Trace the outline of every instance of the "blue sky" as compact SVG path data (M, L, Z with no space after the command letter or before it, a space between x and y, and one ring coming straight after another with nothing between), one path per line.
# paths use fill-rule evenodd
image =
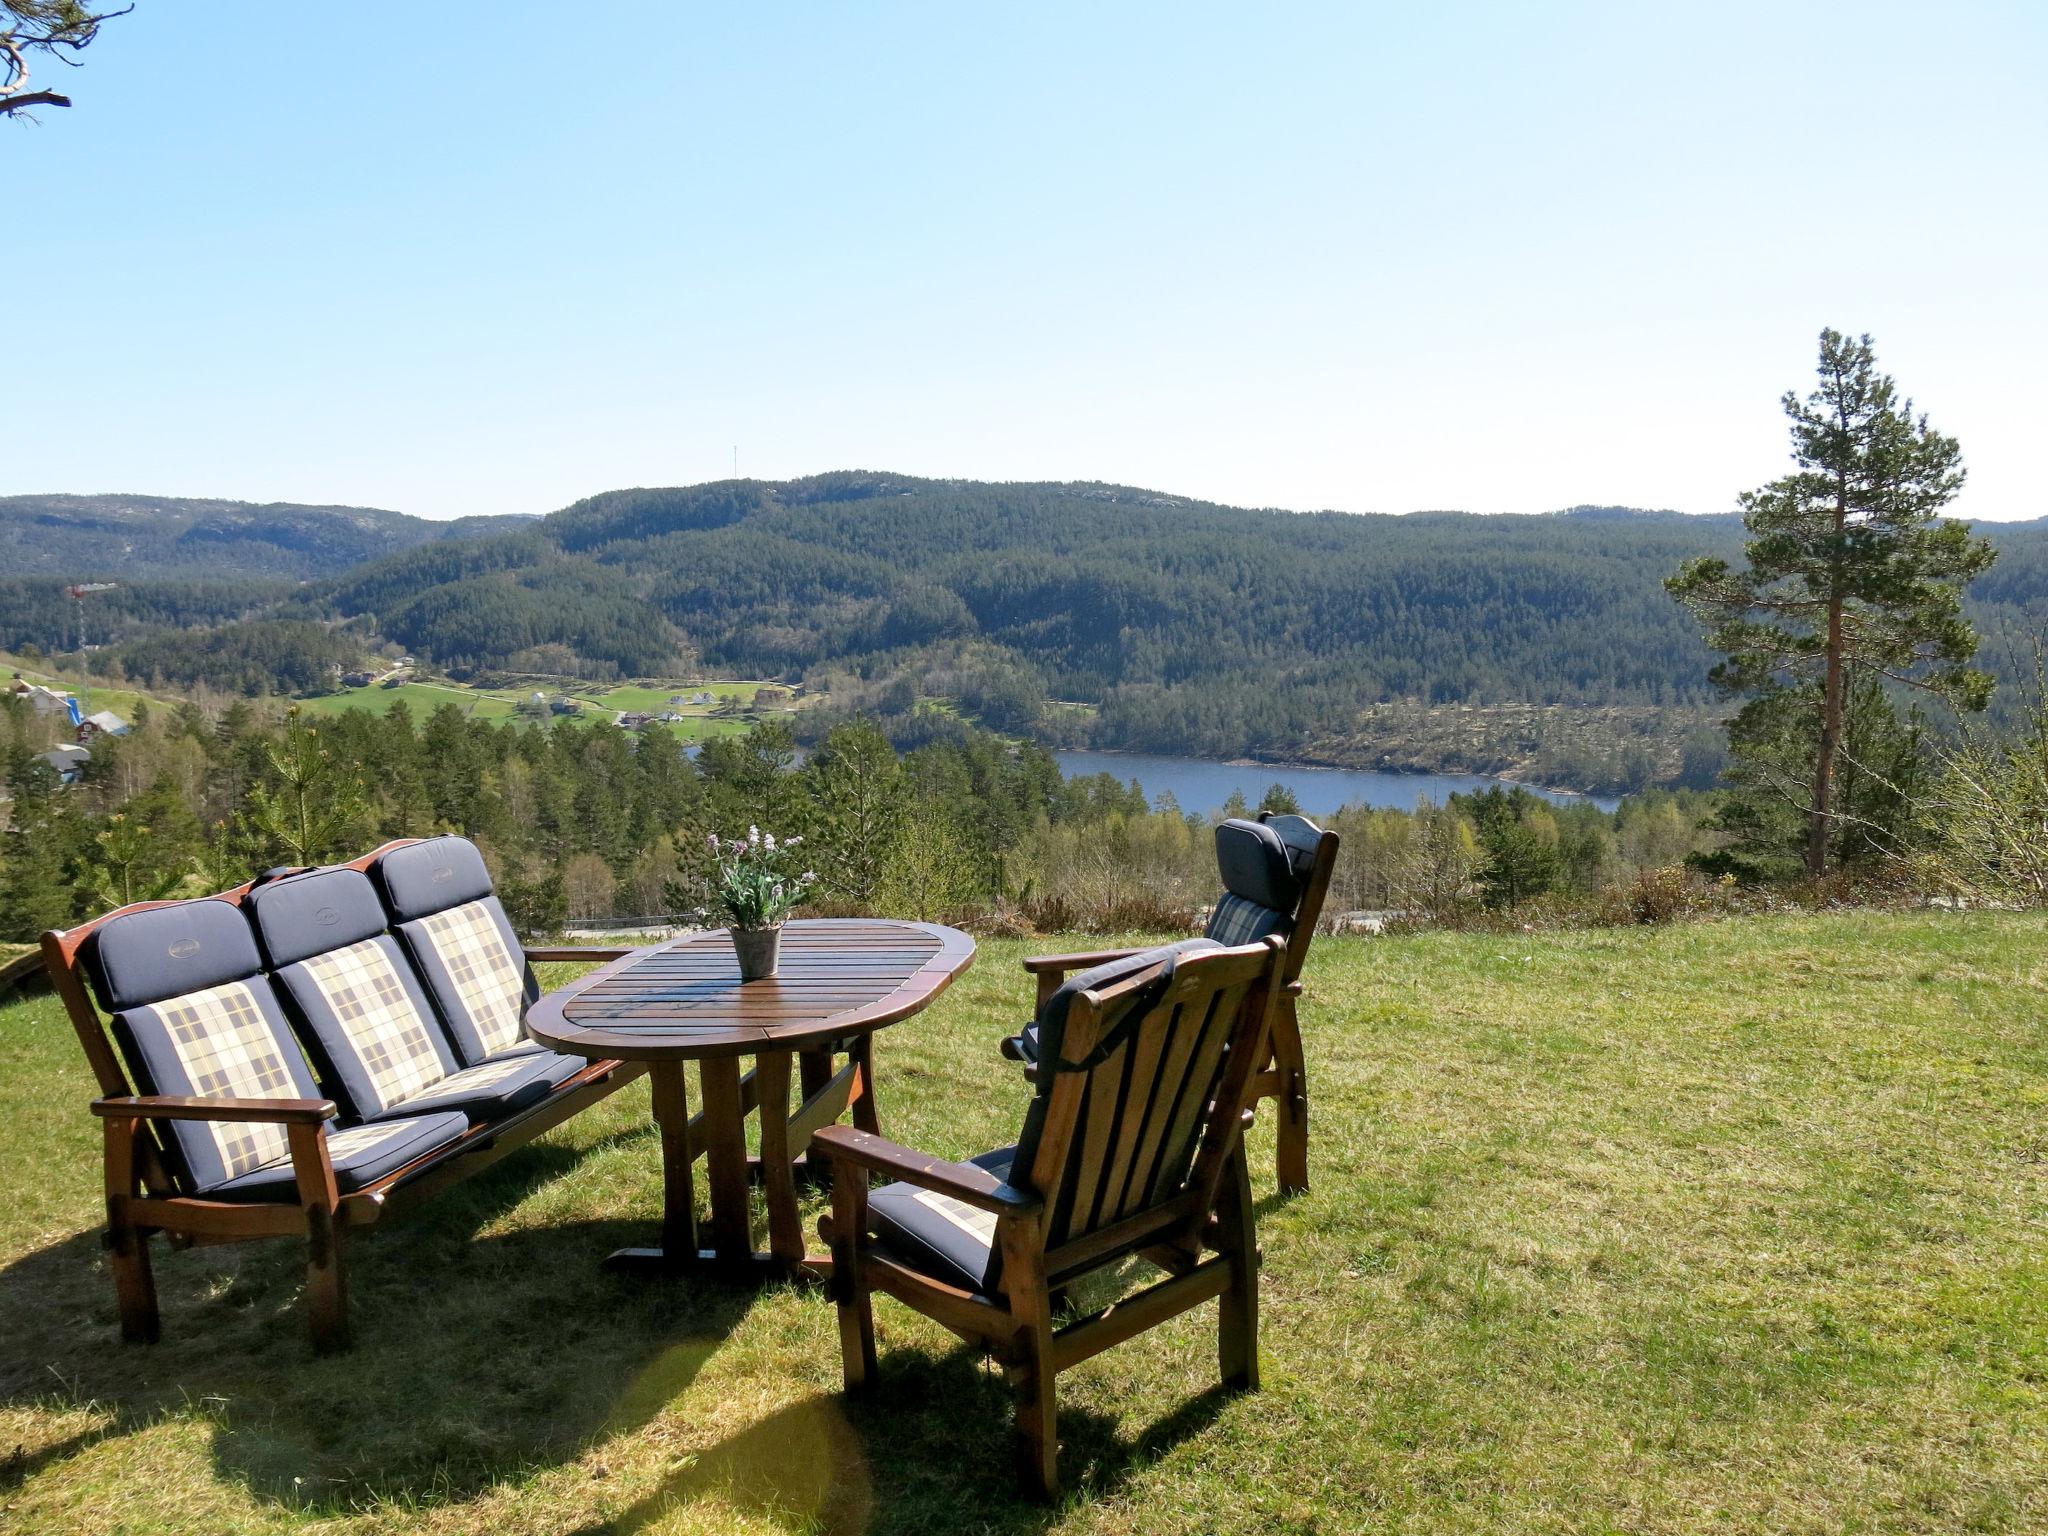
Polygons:
M3 491L126 491L382 505L431 516L552 509L598 489L729 476L783 477L852 466L972 478L1113 480L1244 504L1356 510L1544 510L1585 501L1719 511L1785 465L1779 394L1808 383L1820 326L1875 333L1881 361L1964 447L1973 478L1959 511L1988 519L2048 515L2038 484L2048 289L2048 5L2024 4L1526 5L442 5L429 27L400 12L241 0L140 0L59 83L77 105L0 131L14 267Z

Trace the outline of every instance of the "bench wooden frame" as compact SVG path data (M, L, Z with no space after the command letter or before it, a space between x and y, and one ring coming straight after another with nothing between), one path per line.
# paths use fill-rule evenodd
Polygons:
M1086 1103L1087 1072L1060 1072L1051 1087L1034 1163L1003 1180L978 1165L937 1159L850 1126L832 1126L815 1133L811 1145L831 1166L832 1211L819 1228L831 1251L845 1384L854 1394L871 1388L877 1371L871 1293L880 1289L985 1349L1001 1362L1014 1393L1017 1469L1026 1492L1049 1498L1057 1491L1056 1374L1210 1299L1219 1299L1219 1367L1226 1387L1253 1391L1259 1385L1257 1275L1260 1260L1242 1134L1250 1119L1255 1064L1264 1060L1285 953L1277 937L1192 964L1184 960L1122 1049L1138 1054L1127 1066L1146 1086L1129 1090L1134 1101L1172 1080L1164 1043L1175 1009L1188 1006L1199 1018L1212 1006L1232 1021L1215 1096L1199 1109L1200 1136L1188 1176L1177 1192L1145 1206L1118 1173L1160 1153L1171 1135L1149 1111L1128 1112L1115 1091ZM1002 1265L998 1294L960 1288L881 1251L868 1236L869 1175L910 1183L993 1216ZM1079 1067L1112 1027L1122 1029L1135 994L1161 981L1162 965L1072 998L1061 1043L1062 1060ZM1166 1271L1167 1277L1082 1318L1054 1326L1056 1301L1072 1285L1135 1255ZM1053 1208L1037 1191L1064 1187L1071 1157L1083 1157L1075 1203L1100 1202L1097 1219L1050 1243Z
M1278 1104L1276 1163L1277 1184L1282 1194L1295 1195L1308 1190L1308 1083L1297 1006L1303 988L1299 977L1326 900L1340 841L1339 834L1325 829L1315 848L1286 948L1282 983L1271 1022L1269 1059L1253 1081L1251 1101L1273 1098ZM1124 949L1025 958L1023 969L1037 979L1036 1008L1042 1008L1070 973L1140 952Z
M44 964L73 1024L101 1092L90 1108L102 1121L107 1244L124 1340L155 1343L161 1332L149 1243L160 1232L173 1248L283 1236L302 1236L307 1244L306 1298L313 1343L322 1350L346 1348L349 1336L344 1259L347 1236L474 1174L616 1091L645 1072L644 1063L596 1060L524 1111L470 1128L460 1139L414 1160L355 1192L339 1194L327 1146L327 1124L338 1108L325 1099L262 1100L138 1095L81 973L81 955L93 932L116 917L177 903L154 901L131 904L72 928L45 932L40 939ZM297 1187L297 1203L216 1201L179 1192L159 1126L176 1119L263 1121L284 1126ZM620 948L526 947L528 961L605 961L630 952ZM361 870L382 853L418 840L399 838L350 863ZM238 906L255 885L250 881L218 895Z

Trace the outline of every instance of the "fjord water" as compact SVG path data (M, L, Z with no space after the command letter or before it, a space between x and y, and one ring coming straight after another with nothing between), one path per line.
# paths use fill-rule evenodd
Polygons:
M1232 762L1132 753L1058 750L1055 754L1063 773L1069 778L1107 773L1126 783L1135 778L1155 804L1162 793L1170 791L1183 811L1207 814L1220 808L1235 790L1254 807L1272 784L1282 784L1294 794L1306 815L1326 815L1346 805L1364 804L1376 808L1413 809L1422 798L1440 804L1452 793L1472 793L1510 782L1486 776L1388 773L1377 771ZM1559 805L1584 799L1611 811L1617 799L1530 787L1523 786Z

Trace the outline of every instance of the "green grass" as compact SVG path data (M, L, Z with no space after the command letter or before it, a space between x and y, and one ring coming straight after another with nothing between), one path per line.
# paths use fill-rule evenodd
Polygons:
M477 719L500 720L514 716L517 696L447 684L425 683L405 683L393 689L374 684L294 701L303 713L314 715L337 715L352 708L380 715L388 714L397 702L404 701L417 720L445 704L453 702Z
M536 689L482 689L447 683L407 683L391 689L376 683L296 701L303 712L316 715L336 715L353 708L386 715L397 701L404 700L418 719L452 701L478 719L499 721L516 717L516 707ZM584 719L609 719L618 711L663 711L671 695L710 691L721 697L736 696L749 701L762 684L751 682L700 682L687 684L627 685L596 692L575 692L568 695L586 705ZM663 727L689 741L746 732L752 718L711 717L710 707L677 706L685 718ZM552 697L557 689L540 690Z
M353 1354L317 1359L305 1344L290 1243L159 1253L166 1340L151 1350L119 1346L95 1225L98 1154L88 1075L53 1000L0 1008L0 1525L13 1531L1675 1532L2024 1531L2048 1526L2048 921L2039 916L1846 914L1628 931L1320 940L1307 977L1315 1189L1292 1202L1272 1199L1269 1126L1253 1135L1261 1213L1264 1392L1234 1399L1213 1392L1213 1308L1200 1309L1074 1370L1060 1384L1066 1504L1044 1512L1013 1500L1002 1381L936 1326L878 1299L884 1392L874 1405L841 1402L831 1306L818 1292L613 1278L598 1259L648 1231L659 1197L643 1084L355 1247ZM878 1047L885 1128L934 1153L964 1155L1012 1137L1026 1090L994 1050L1027 1006L1019 943L1002 942L926 1014L884 1033Z

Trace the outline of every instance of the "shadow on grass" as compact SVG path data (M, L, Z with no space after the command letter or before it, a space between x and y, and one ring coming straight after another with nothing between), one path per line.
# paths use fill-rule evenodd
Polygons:
M884 1360L875 1396L850 1403L834 1394L793 1403L693 1457L651 1494L613 1518L578 1528L571 1536L631 1536L657 1527L681 1507L715 1498L735 1510L801 1530L862 1536L958 1530L1028 1533L1044 1531L1061 1519L1063 1509L1020 1499L1014 1470L1010 1392L999 1374L987 1368L977 1352L963 1347L941 1356L910 1354ZM1065 1406L1059 1412L1060 1470L1069 1501L1112 1494L1174 1445L1210 1426L1234 1396L1219 1384L1133 1436L1121 1434L1112 1418Z
M303 1246L291 1238L175 1251L153 1242L164 1337L155 1347L121 1344L99 1231L77 1233L0 1268L0 1407L89 1410L93 1427L0 1460L0 1489L18 1486L47 1467L101 1442L137 1433L171 1413L196 1411L212 1422L218 1472L279 1503L340 1511L371 1501L458 1503L503 1481L576 1456L598 1438L633 1430L663 1407L742 1320L756 1293L705 1279L665 1283L604 1272L600 1262L613 1248L648 1239L646 1222L594 1220L478 1236L492 1220L581 1160L571 1148L531 1147L385 1227L351 1235L348 1257L354 1349L334 1356L312 1352L301 1297ZM663 1355L694 1361L680 1381L665 1371L666 1394L620 1402L620 1391Z

